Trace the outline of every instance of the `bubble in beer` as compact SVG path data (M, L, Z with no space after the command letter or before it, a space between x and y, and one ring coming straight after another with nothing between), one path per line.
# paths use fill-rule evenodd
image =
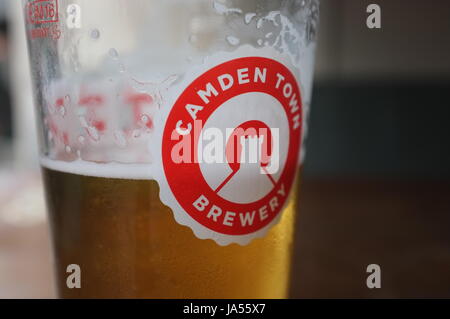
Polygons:
M90 33L90 37L95 40L99 39L100 37L100 31L97 29L92 29Z

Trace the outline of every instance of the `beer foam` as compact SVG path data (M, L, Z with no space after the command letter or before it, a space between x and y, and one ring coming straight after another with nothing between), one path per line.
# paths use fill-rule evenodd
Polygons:
M120 163L116 162L100 163L85 161L80 159L70 162L48 159L50 158L41 157L40 162L43 167L57 171L79 175L106 178L124 179L145 180L154 180L152 172L152 164L148 163L139 164L133 163Z

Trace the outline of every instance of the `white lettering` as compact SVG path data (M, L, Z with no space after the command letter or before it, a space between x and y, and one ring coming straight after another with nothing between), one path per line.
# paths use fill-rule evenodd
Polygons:
M200 90L197 92L198 96L202 99L205 104L207 104L210 102L209 97L213 96L211 95L218 96L218 92L211 83L207 83L206 88L206 90Z

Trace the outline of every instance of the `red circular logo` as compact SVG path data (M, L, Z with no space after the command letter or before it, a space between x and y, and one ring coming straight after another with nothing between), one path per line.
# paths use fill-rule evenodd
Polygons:
M299 87L294 76L286 66L274 60L261 57L248 57L232 60L214 67L197 78L184 90L171 109L164 128L162 147L162 157L164 172L171 191L181 207L198 223L211 230L224 235L245 235L253 233L265 227L278 216L287 200L297 171L301 142L302 120L302 105ZM223 145L224 156L228 173L214 185L205 175L212 171L203 169L199 154L200 137L204 126L213 118L218 123L230 130ZM267 182L268 189L261 193L252 192L252 175L246 175L233 184L229 184L244 168L239 159L243 150L240 140L247 138L260 138L268 151L261 155L258 164L264 176L259 178ZM278 143L286 147L281 147L282 161L277 174L271 174L267 169L273 156L273 147L276 143L274 129L282 131ZM256 177L254 187L259 188ZM180 151L180 144L184 144L184 148ZM248 129L252 129L251 133L246 133Z

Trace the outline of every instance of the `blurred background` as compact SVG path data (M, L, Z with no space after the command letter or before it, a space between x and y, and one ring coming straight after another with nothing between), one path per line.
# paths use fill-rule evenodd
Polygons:
M450 124L450 2L443 0L426 1L414 0L344 1L321 0L321 17L314 92L302 186L295 260L293 270L292 297L369 298L450 297ZM32 101L23 25L18 0L0 0L0 298L54 298L50 247L42 189L39 173ZM382 272L382 289L368 289L366 285L366 267L370 264L379 264ZM366 8L371 2L381 6L381 29L368 29L366 25Z

